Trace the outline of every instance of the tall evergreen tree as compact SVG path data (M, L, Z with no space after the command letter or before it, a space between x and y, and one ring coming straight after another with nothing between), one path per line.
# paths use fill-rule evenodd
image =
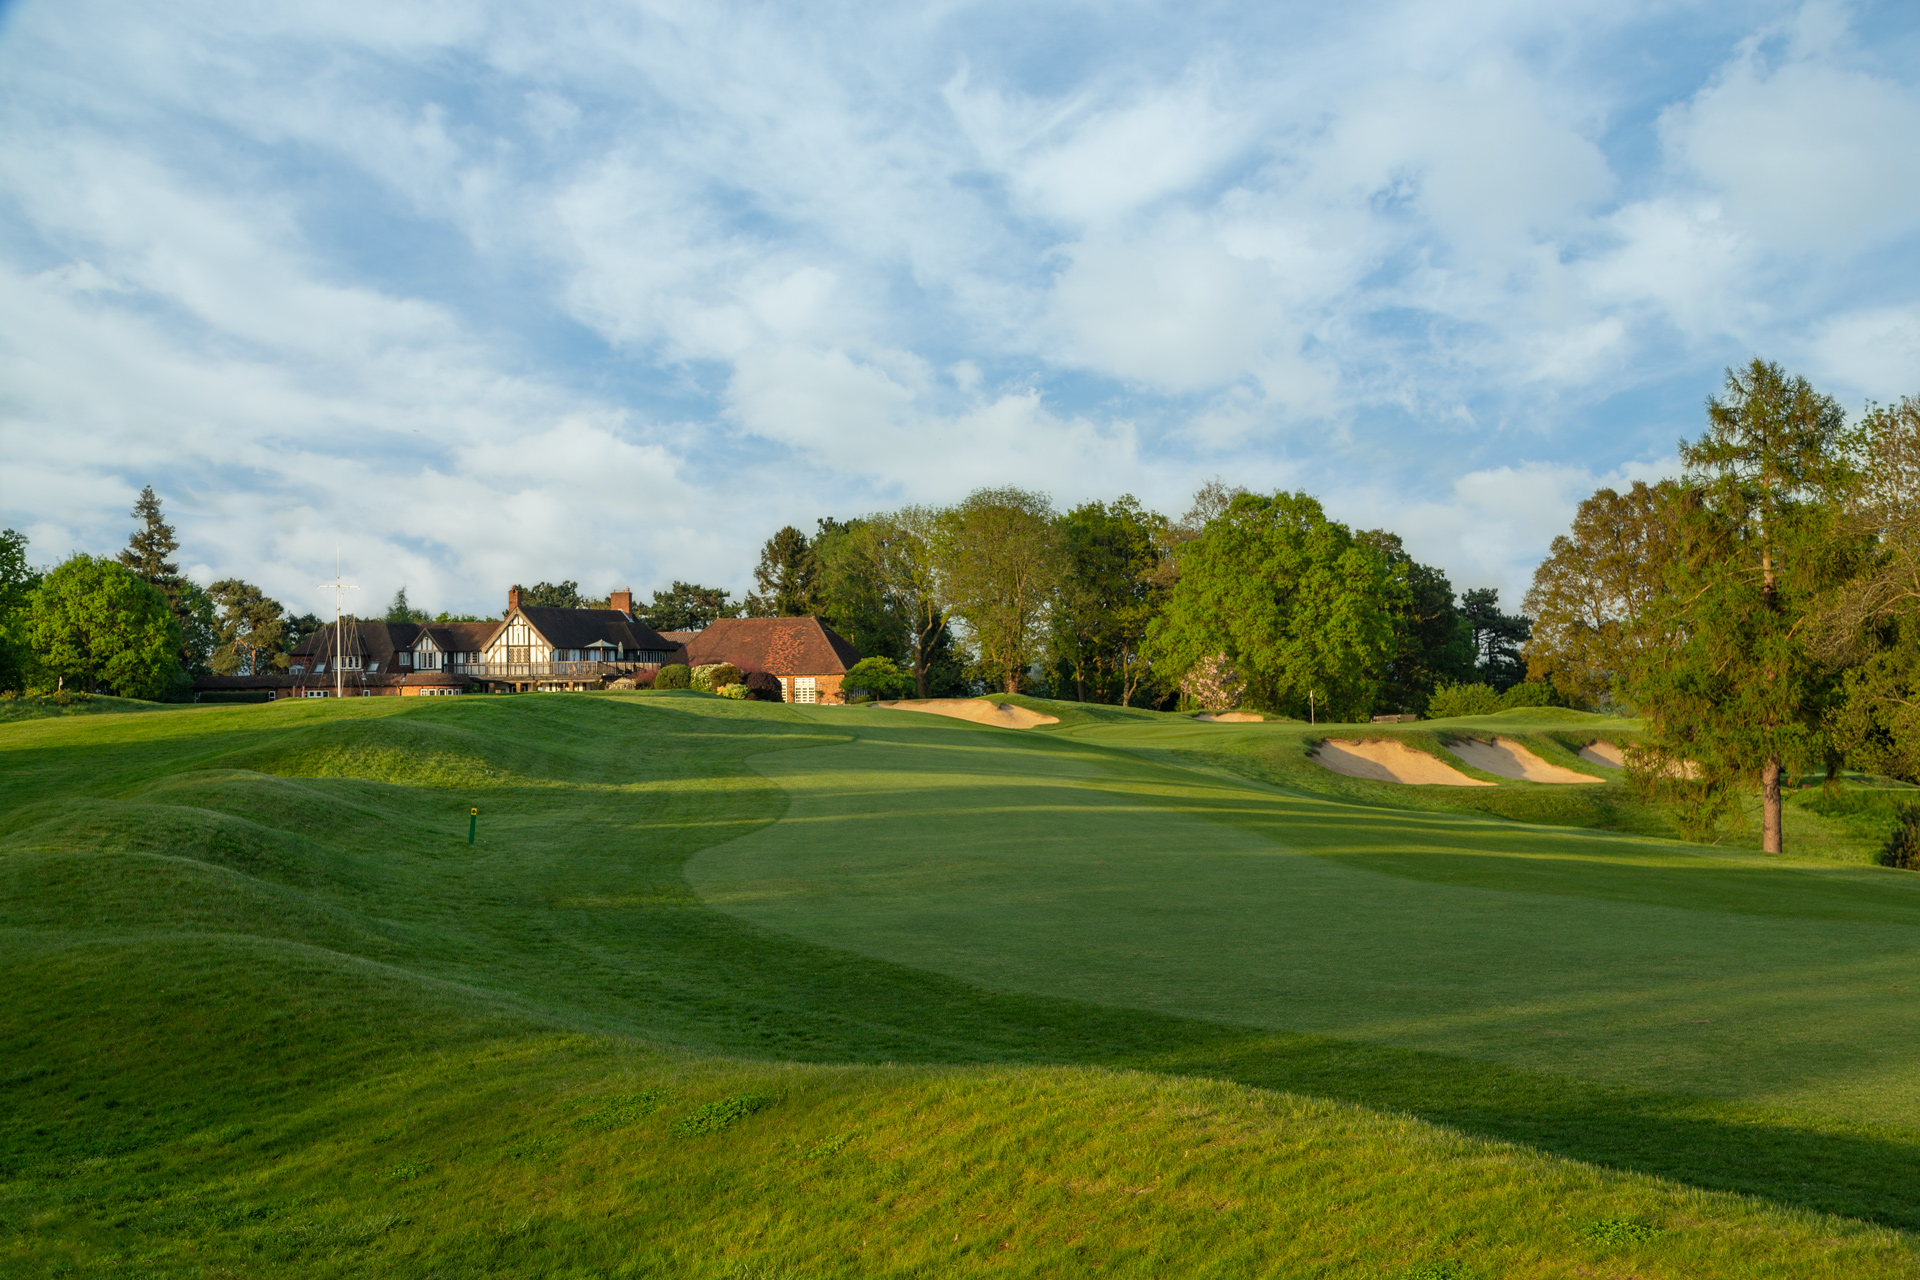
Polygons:
M812 545L800 530L790 525L782 528L765 543L754 573L756 591L747 595L746 606L747 616L808 616L816 611L817 572Z
M180 547L174 530L163 518L162 505L152 486L144 486L131 514L140 522L131 536L127 547L119 554L118 561L143 581L166 592L171 600L175 595L179 581L178 566L171 558Z
M1707 828L1730 803L1731 793L1760 783L1764 851L1783 851L1781 780L1785 769L1824 763L1828 747L1824 721L1838 690L1838 672L1809 645L1810 610L1855 568L1858 543L1845 536L1838 514L1856 474L1848 458L1844 414L1837 402L1773 364L1755 360L1743 369L1727 371L1724 395L1708 399L1708 431L1679 448L1691 494L1680 524L1681 542L1656 611L1655 624L1682 642L1642 658L1631 691L1650 733L1645 768L1635 771L1651 785L1676 793L1691 805L1693 827Z
M1502 692L1525 679L1527 667L1520 651L1531 635L1531 619L1521 615L1507 615L1500 610L1497 587L1468 590L1461 599L1460 612L1470 630L1476 673L1481 681Z
M286 630L281 603L266 596L257 586L237 579L224 579L207 587L207 594L219 610L217 621L219 642L214 662L215 670L225 674L258 675L275 664L275 660L286 648Z
M740 605L730 600L730 593L726 590L675 580L666 591L654 590L650 605L641 613L641 620L657 631L699 631L717 619L740 616Z

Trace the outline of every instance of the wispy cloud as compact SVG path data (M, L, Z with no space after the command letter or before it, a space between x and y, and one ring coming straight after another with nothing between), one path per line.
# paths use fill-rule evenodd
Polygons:
M1850 401L1920 391L1920 207L1908 141L1920 126L1919 25L1909 7L1750 2L1684 15L1667 6L1496 0L1439 10L1423 5L1075 8L341 4L302 9L26 0L0 29L0 521L30 530L41 557L117 544L133 492L150 480L167 495L197 573L246 575L302 605L340 545L371 594L490 609L507 580L562 576L649 588L683 576L743 584L756 545L774 526L1015 481L1072 501L1130 491L1171 511L1206 477L1316 489L1346 519L1398 528L1462 584L1522 589L1529 565L1593 484L1659 470L1726 364L1759 352L1807 370Z

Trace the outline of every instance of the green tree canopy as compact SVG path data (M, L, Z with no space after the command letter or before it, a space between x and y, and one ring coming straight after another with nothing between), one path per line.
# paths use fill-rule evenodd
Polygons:
M1653 631L1650 610L1665 589L1665 576L1679 548L1678 522L1684 509L1682 487L1670 480L1651 486L1637 481L1625 495L1604 487L1580 504L1569 533L1555 538L1547 558L1537 567L1524 607L1535 623L1525 650L1529 679L1549 682L1570 705L1592 710L1623 689L1629 671L1649 649L1668 647L1676 638Z
M155 699L173 685L179 674L180 628L164 593L115 561L78 554L48 573L33 594L29 636L48 674L89 691L105 686L122 696Z
M1848 530L1873 546L1857 577L1832 594L1817 619L1815 642L1822 656L1845 668L1842 702L1833 719L1836 744L1854 767L1910 781L1920 781L1920 397L1907 397L1894 406L1870 406L1855 438L1863 468L1848 502Z
M1176 673L1224 658L1244 687L1243 700L1262 710L1306 718L1310 700L1337 718L1360 719L1371 711L1382 671L1393 652L1393 616L1398 588L1382 553L1326 517L1318 501L1304 493L1279 493L1269 497L1242 493L1196 537L1179 548L1179 577L1151 634L1152 650Z
M431 620L431 615L426 611L413 607L409 600L407 587L403 584L397 590L385 613L385 622L401 622L424 623Z
M747 596L745 607L748 616L808 616L816 612L817 572L812 545L800 530L790 525L780 529L765 543L754 573L756 591Z
M815 573L814 612L864 654L897 662L906 658L910 650L907 619L903 618L898 598L887 589L881 565L887 528L864 518L843 522L823 518L812 544L811 555Z
M1057 667L1072 678L1076 699L1087 702L1089 681L1096 700L1129 705L1151 671L1142 653L1146 634L1164 593L1160 571L1164 555L1166 518L1145 509L1132 495L1125 495L1110 504L1094 501L1073 509L1060 519L1066 570L1052 616L1051 645Z
M24 692L34 676L36 664L28 634L31 599L43 576L28 564L26 553L28 542L26 535L10 528L0 532L0 690Z
M129 540L128 547L119 553L118 561L143 581L171 594L179 581L178 566L171 558L180 547L174 530L163 518L162 505L152 486L144 486L131 512L139 523Z
M1376 705L1400 713L1423 713L1435 690L1445 684L1469 681L1476 675L1471 627L1457 606L1451 583L1442 571L1413 560L1399 536L1379 529L1355 534L1357 540L1375 549L1384 559L1394 588L1390 593L1393 636L1392 652L1382 672Z
M281 603L264 595L260 588L242 580L229 578L214 582L206 591L217 610L218 645L214 668L224 674L260 674L276 664L274 660L286 651L286 629ZM404 604L403 587L400 602Z
M530 588L521 588L520 601L522 606L562 608L574 609L588 607L588 603L579 593L577 581L567 580L557 584L543 581ZM404 604L404 587L399 601Z
M729 598L730 593L726 590L675 580L668 590L654 590L650 605L641 613L641 620L657 631L698 631L720 618L740 616L740 606Z
M1469 629L1476 673L1481 681L1501 692L1525 679L1527 667L1520 651L1531 635L1532 620L1522 615L1507 615L1500 610L1497 588L1470 589L1461 597L1460 612Z
M1823 722L1838 689L1838 672L1809 645L1809 610L1852 572L1856 554L1837 517L1856 476L1847 456L1844 413L1835 401L1758 358L1743 369L1727 371L1724 395L1708 400L1708 431L1680 448L1691 493L1680 522L1681 545L1654 611L1654 625L1680 642L1644 656L1634 672L1632 697L1649 730L1647 765L1636 775L1685 801L1685 818L1696 831L1710 828L1736 791L1760 783L1764 850L1782 852L1780 779L1783 769L1824 762L1829 745Z
M933 697L936 683L943 694L960 681L950 624L952 606L941 571L942 513L931 507L909 506L895 511L871 516L862 521L863 559L887 612L903 629L906 651L903 660L913 674L917 698Z
M1018 693L1029 668L1042 656L1054 601L1066 568L1064 545L1050 500L1044 494L1011 487L979 490L941 516L936 551L943 594L951 603L951 612L968 624L984 674L1004 684L1007 693Z

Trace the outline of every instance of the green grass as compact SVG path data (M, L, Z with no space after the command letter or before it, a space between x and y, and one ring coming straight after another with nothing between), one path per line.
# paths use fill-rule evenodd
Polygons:
M1213 725L1105 708L1066 708L1056 730L1017 733L874 709L797 709L676 694L289 703L36 720L0 726L0 1275L836 1275L1915 1276L1920 1100L1911 1081L1920 879L1871 867L1780 860L1492 815L1387 807L1294 768L1308 725ZM1500 729L1549 748L1567 725L1545 716ZM481 840L466 846L466 807L478 804Z

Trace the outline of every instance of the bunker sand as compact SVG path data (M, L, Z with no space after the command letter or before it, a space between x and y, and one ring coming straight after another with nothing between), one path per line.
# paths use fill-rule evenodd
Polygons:
M873 705L885 709L922 712L956 718L995 727L1030 728L1040 725L1059 723L1058 717L1039 713L1026 708L982 699L934 699L878 702Z
M1256 713L1236 712L1210 713L1204 712L1193 716L1195 720L1206 722L1231 722L1235 723L1254 722L1264 722L1264 716Z
M1346 740L1328 739L1309 756L1323 767L1346 776L1411 785L1491 786L1496 784L1466 776L1437 758L1392 739Z
M1600 784L1603 779L1555 765L1543 759L1512 738L1497 737L1489 741L1478 739L1460 739L1448 744L1448 750L1481 771L1512 779L1554 784Z
M1577 753L1579 758L1600 766L1613 769L1624 769L1624 759L1617 744L1604 740L1595 740L1580 749Z

